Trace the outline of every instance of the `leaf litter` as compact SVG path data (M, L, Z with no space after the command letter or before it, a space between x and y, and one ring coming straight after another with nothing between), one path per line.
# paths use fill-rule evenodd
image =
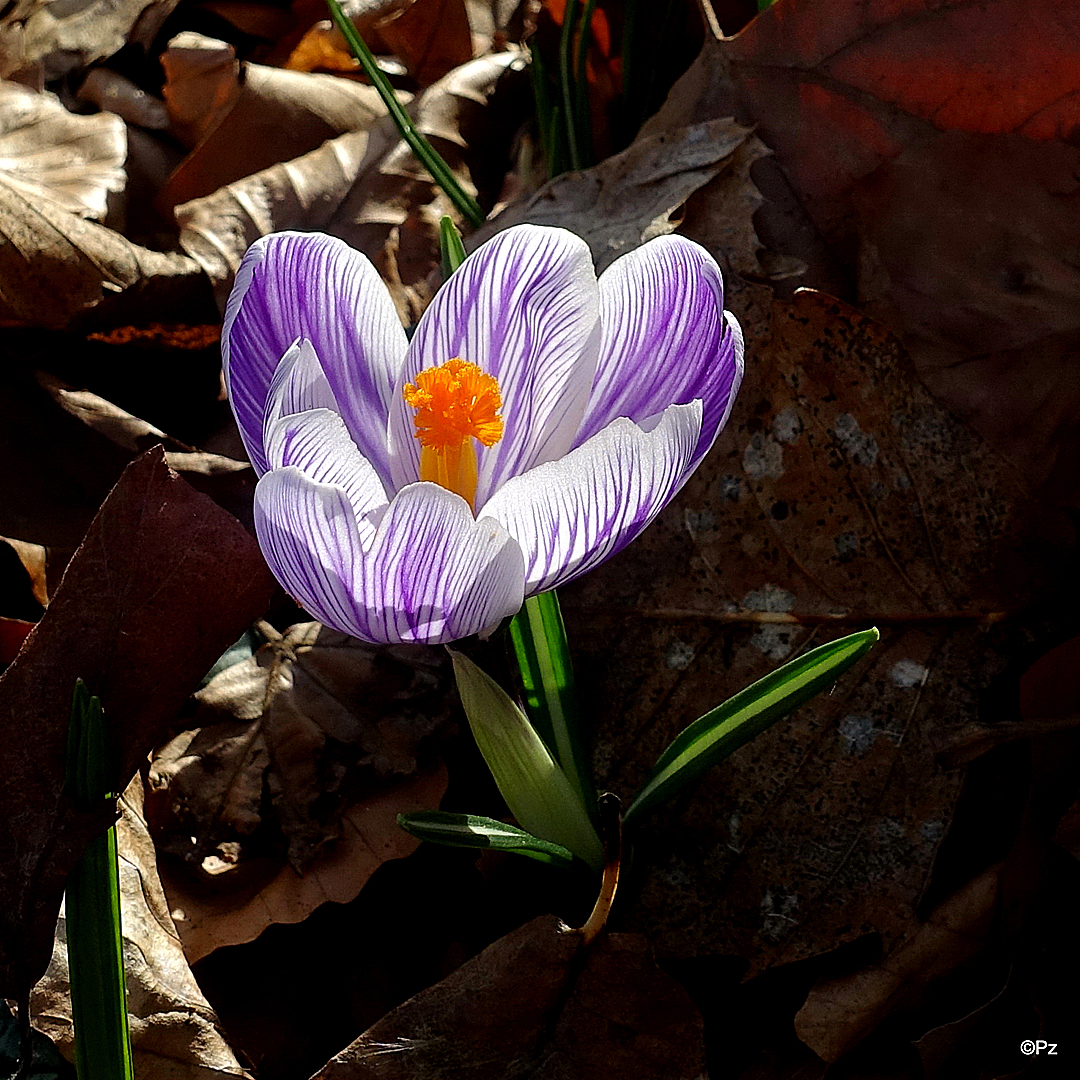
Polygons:
M1044 914L1075 899L1077 694L1066 653L1022 670L1067 637L1072 525L1055 505L1075 506L1075 40L1070 6L1002 0L885 6L780 0L731 38L706 37L700 55L629 147L538 189L520 35L537 6L423 1L358 5L349 12L413 92L413 115L487 207L511 204L468 244L521 219L570 227L588 239L599 267L654 235L678 229L722 260L729 302L747 333L748 376L731 422L702 470L641 542L563 596L603 782L629 794L680 726L800 649L874 621L883 642L838 688L733 758L643 829L610 934L585 957L550 921L527 924L468 961L451 933L441 982L372 1023L369 1014L319 1075L560 1075L810 1077L834 1059L856 1077L917 1054L928 1076L954 1076L960 1060L1019 1073L1018 1041L1063 1022L1070 997L1048 954L1075 955L1075 938ZM121 731L128 776L153 752L148 809L169 904L154 917L188 993L178 939L199 974L223 945L251 963L327 899L353 905L416 845L392 826L397 811L492 798L455 791L454 711L432 657L378 653L304 622L277 597L271 641L187 699L218 654L267 609L271 583L234 516L249 522L253 477L211 385L190 392L198 365L177 351L164 377L71 343L134 322L211 322L247 244L275 228L326 229L367 252L387 279L404 322L415 322L437 284L437 220L449 207L404 147L312 4L295 3L293 23L260 5L208 4L220 42L192 41L186 3L73 8L18 3L0 18L1 92L52 117L14 158L62 163L59 188L36 165L0 176L0 320L23 329L6 341L2 534L9 537L14 646L51 602L0 686L22 740L5 751L10 836L40 875L31 888L10 851L0 946L6 993L18 993L46 966L64 869L109 815L75 815L39 761L55 759L74 675L97 677ZM471 879L446 873L453 886L534 914L497 858ZM160 455L136 460L93 525L93 514L127 464L152 440L229 514L172 477ZM170 65L167 88L119 50L125 41ZM79 95L106 111L76 117L69 89L100 61ZM609 48L589 58L610 93L619 76ZM243 1028L266 1077L287 1074L257 1049L274 1041ZM719 24L732 31L752 12L715 3ZM617 41L623 5L600 3L600 12ZM102 567L127 589L98 600ZM62 586L58 573L90 528Z

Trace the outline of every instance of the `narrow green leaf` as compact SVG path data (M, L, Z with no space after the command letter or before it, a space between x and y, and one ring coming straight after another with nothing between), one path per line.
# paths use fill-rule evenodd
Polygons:
M675 795L711 767L760 734L775 722L831 685L845 671L868 651L879 638L879 632L874 628L823 645L784 665L737 694L690 725L676 738L658 760L644 786L632 803L624 818L625 825Z
M403 138L434 179L466 219L476 228L484 222L484 215L479 205L461 186L457 178L444 160L415 126L411 118L398 100L393 88L349 18L344 14L338 0L327 0L332 18L382 100Z
M577 704L573 668L557 593L550 591L528 599L510 624L510 640L521 675L526 708L530 719L570 781L583 805L590 808L596 806L596 794L589 765L580 736L581 725Z
M398 815L398 823L403 829L419 839L457 847L490 849L515 853L552 865L569 868L573 865L574 857L565 847L533 835L523 830L488 817L434 811Z
M78 1080L131 1080L133 1073L124 976L116 831L114 826L91 841L66 884L65 906L70 985ZM74 800L83 807L93 807L116 795L108 788L113 774L103 712L98 697L91 696L80 679L74 690L65 775Z
M451 218L445 215L440 218L440 242L441 266L444 282L460 266L465 259L466 255L461 236Z
M567 0L564 10L559 45L559 83L566 129L567 148L570 169L577 170L582 167L582 160L576 137L575 81L573 71L572 47L573 43L573 29L578 17L579 0Z
M522 711L502 688L466 656L450 649L461 699L478 747L514 817L528 832L566 848L597 870L603 866L603 850L584 803Z
M594 162L589 85L587 79L587 61L588 49L591 38L591 26L596 0L586 0L580 19L575 56L575 139L578 149L582 167L591 166Z

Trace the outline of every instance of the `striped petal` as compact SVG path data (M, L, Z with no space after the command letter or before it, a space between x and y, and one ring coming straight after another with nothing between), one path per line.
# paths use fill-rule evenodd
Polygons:
M366 548L373 542L376 529L388 504L388 499L378 474L355 446L340 416L327 409L314 409L304 413L287 415L274 422L267 430L266 445L268 459L272 469L296 467L310 480L340 489L349 501L355 518L361 545Z
M504 426L503 440L479 454L476 505L480 505L509 478L564 454L572 446L592 385L599 339L597 284L586 242L564 230L523 224L500 233L472 254L441 288L422 317L411 342L391 412L390 433L397 487L419 476L419 445L414 436L414 414L401 397L401 386L414 382L419 371L457 357L473 363L498 380L502 394Z
M660 412L672 404L685 404L699 398L704 404L700 440L688 468L693 470L707 451L728 416L742 375L742 335L733 317L724 318L722 274L707 250L683 237L667 236L651 241L615 261L599 278L602 336L598 363L587 410L575 443L580 446L620 416L639 422Z
M524 554L527 596L559 586L591 570L635 539L675 494L684 482L701 433L702 407L699 400L687 405L671 406L658 417L648 418L641 427L627 419L617 419L593 438L558 461L547 463L507 482L478 513L480 521L491 518L500 523L519 544Z
M314 481L294 466L265 474L256 488L255 520L261 548L278 581L310 612L333 628L371 642L448 642L492 627L519 608L523 597L522 552L505 531L492 521L476 522L464 500L434 484L415 484L400 492L385 511L369 547L362 544L351 504L343 488Z
M266 401L275 370L283 356L299 338L311 341L334 397L356 445L384 479L389 476L385 423L396 376L408 345L389 294L369 260L338 239L320 234L278 233L259 239L244 257L227 305L222 336L225 381L240 430L253 465L261 474L267 466L262 439Z

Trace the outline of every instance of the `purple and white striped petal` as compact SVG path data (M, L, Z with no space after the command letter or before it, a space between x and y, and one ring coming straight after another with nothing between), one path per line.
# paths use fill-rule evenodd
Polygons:
M443 643L488 629L519 608L523 598L523 564L520 548L496 522L476 522L463 499L434 484L415 484L401 491L386 510L368 550L362 546L349 500L341 488L314 482L296 467L287 467L264 475L256 489L255 520L261 548L278 580L309 612L336 629L374 643L403 642Z
M593 381L599 337L598 292L589 249L583 240L563 230L522 224L498 234L470 256L435 295L412 338L391 411L390 436L394 454L394 481L399 487L419 476L419 444L414 436L414 413L401 398L401 386L414 381L418 371L457 358L474 363L498 380L503 400L504 436L493 448L479 450L477 500L479 506L504 482L542 462L562 456L573 443Z
M495 519L518 542L525 556L526 596L557 587L587 572L633 541L677 492L684 481L701 432L702 408L700 400L689 404L672 406L639 426L627 419L616 419L595 437L557 461L547 463L507 482L479 512L478 520Z
M295 467L312 481L337 487L343 491L352 506L361 545L366 548L373 542L376 530L389 501L378 474L355 446L340 416L326 409L314 409L305 413L286 415L272 424L267 430L266 453L272 470Z
M225 383L252 463L261 474L267 467L262 441L266 397L278 362L299 338L310 339L350 433L363 454L384 478L390 477L385 424L397 374L408 344L388 292L369 260L339 240L322 234L278 233L258 240L244 257L226 308L222 337Z
M587 411L574 445L582 445L619 416L640 422L674 404L686 404L698 398L703 402L702 432L689 468L695 467L712 444L730 410L742 373L741 333L736 340L737 323L724 320L722 275L713 257L698 244L676 235L655 239L615 261L599 278L602 337L598 363Z
M313 346L308 339L301 339L292 345L282 357L274 373L267 393L263 422L264 456L267 452L265 442L270 427L283 416L297 414L312 409L328 409L340 415L340 410Z

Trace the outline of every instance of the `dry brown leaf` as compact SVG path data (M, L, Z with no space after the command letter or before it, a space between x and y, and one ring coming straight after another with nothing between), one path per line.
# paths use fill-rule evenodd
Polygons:
M1068 531L1034 507L1019 476L949 416L917 384L897 340L852 309L805 291L790 305L777 302L770 324L749 324L748 373L731 420L709 458L657 524L624 554L563 593L563 605L587 696L601 720L597 742L603 783L630 794L680 727L797 652L849 628L878 624L883 640L831 695L817 699L725 763L723 769L642 831L640 893L625 913L632 926L650 932L664 952L687 957L713 951L749 957L751 972L828 950L868 932L882 933L888 946L908 930L959 792L960 774L941 766L937 752L978 717L979 694L1010 655L1012 633L999 620L1050 592Z
M502 1080L509 1076L541 1080L572 1076L577 1080L657 1080L698 1080L706 1074L701 1018L683 988L655 965L647 941L633 934L604 935L587 949L552 916L533 921L494 943L441 982L397 1007L323 1067L311 1080L446 1080L466 1076L473 1080Z
M420 87L430 86L455 68L471 60L474 55L472 33L465 0L416 0L394 17L379 22L376 27L386 47L405 64L408 71Z
M168 116L163 102L144 91L132 81L119 73L104 67L96 67L89 72L77 91L79 99L93 103L101 109L118 116L128 123L152 130L166 129L169 124Z
M855 1046L889 1016L902 1009L917 1005L933 983L977 957L986 945L998 903L1000 865L984 872L938 906L926 920L903 937L881 962L851 974L817 982L796 1017L795 1029L801 1040L824 1060L832 1063Z
M58 591L17 658L0 679L0 717L10 737L0 745L0 772L8 782L0 790L0 815L7 825L0 835L0 993L16 998L35 983L47 966L64 883L88 839L109 825L114 811L107 801L92 813L79 811L63 792L63 765L72 690L79 677L101 698L116 751L116 769L109 781L121 789L161 740L198 679L268 604L274 586L254 541L235 520L168 470L161 450L149 452L129 466L95 518Z
M419 772L419 757L431 758L424 744L448 725L450 685L445 658L439 651L415 647L375 647L312 623L303 623L281 636L265 623L260 626L272 640L255 654L220 673L198 694L201 729L180 734L156 754L150 770L150 815L158 847L187 863L189 882L173 872L167 885L185 914L180 927L193 958L221 945L251 940L272 922L297 922L324 900L351 901L380 862L410 853L416 846L395 824L395 813L437 807L446 783L442 770Z
M113 55L135 37L148 44L179 0L89 0L76 6L47 3L17 5L15 12L5 12L4 26L12 29L0 36L0 78L38 67L46 81L53 81Z
M437 809L447 787L446 769L440 765L352 803L340 816L340 836L308 865L301 876L291 865L265 859L252 868L258 877L241 888L218 894L163 861L161 871L166 894L188 960L191 964L219 948L254 941L269 925L301 922L325 902L347 903L357 897L372 875L386 861L410 856L419 843L397 825L397 814Z
M126 129L121 118L108 112L84 117L69 112L53 94L34 92L15 83L0 81L0 186L10 188L33 203L47 199L75 215L100 220L106 215L110 194L122 192L125 184Z
M389 119L383 119L368 132L354 132L330 141L314 152L229 185L214 194L176 208L183 248L207 271L222 305L244 252L259 237L281 229L320 230L342 238L368 255L393 287L400 312L407 321L415 321L430 295L426 279L438 262L438 218L443 214L458 215L406 147ZM502 76L521 65L518 55L507 53L477 59L455 71L420 95L409 108L416 122L467 186L466 149L492 157L499 149L491 147L492 125L485 106Z
M142 816L142 780L137 775L120 801L121 814L117 823L123 951L135 1077L139 1080L210 1080L227 1077L248 1077L223 1037L215 1015L191 973L158 876L154 846ZM74 1054L70 1006L65 916L61 910L50 966L31 996L31 1011L36 1026L47 1034L70 1060Z
M750 163L766 152L750 131L728 117L641 137L627 149L591 169L557 177L524 202L513 205L468 240L470 247L504 228L521 222L566 227L583 237L590 245L599 272L613 260L649 239L677 229L680 209L693 193L711 181L722 184L731 169L741 185Z
M931 390L1039 482L1052 479L1055 495L1074 503L1080 496L1078 411L1080 403L1074 372L1080 349L1080 277L1077 273L1080 154L1075 137L1080 121L1078 20L1076 8L1049 0L989 0L975 8L962 0L922 0L901 4L866 4L858 0L837 0L826 19L817 4L780 0L733 38L706 45L698 77L703 96L754 124L783 169L787 194L821 238L867 310L901 333L922 377ZM789 221L770 228L772 243L799 244Z
M0 322L61 328L81 316L108 296L115 298L126 292L158 291L172 302L185 302L197 310L203 275L197 263L181 254L154 251L131 243L117 232L75 216L50 200L32 197L17 188L0 182Z
M282 637L266 623L259 627L270 640L254 655L220 673L198 694L200 731L184 733L157 753L150 774L155 794L152 815L158 845L196 866L224 843L233 846L232 862L241 864L249 838L262 823L269 795L277 828L286 840L288 860L302 872L322 847L339 836L338 813L343 805L383 782L416 773L421 745L450 724L450 692L446 659L440 651L411 646L375 647L310 621L290 628Z
M349 131L365 130L386 111L374 87L346 79L236 62L231 46L187 32L174 39L161 59L168 78L164 92L174 135L193 150L168 180L156 203L163 209L211 194L220 187L313 150L326 141Z

